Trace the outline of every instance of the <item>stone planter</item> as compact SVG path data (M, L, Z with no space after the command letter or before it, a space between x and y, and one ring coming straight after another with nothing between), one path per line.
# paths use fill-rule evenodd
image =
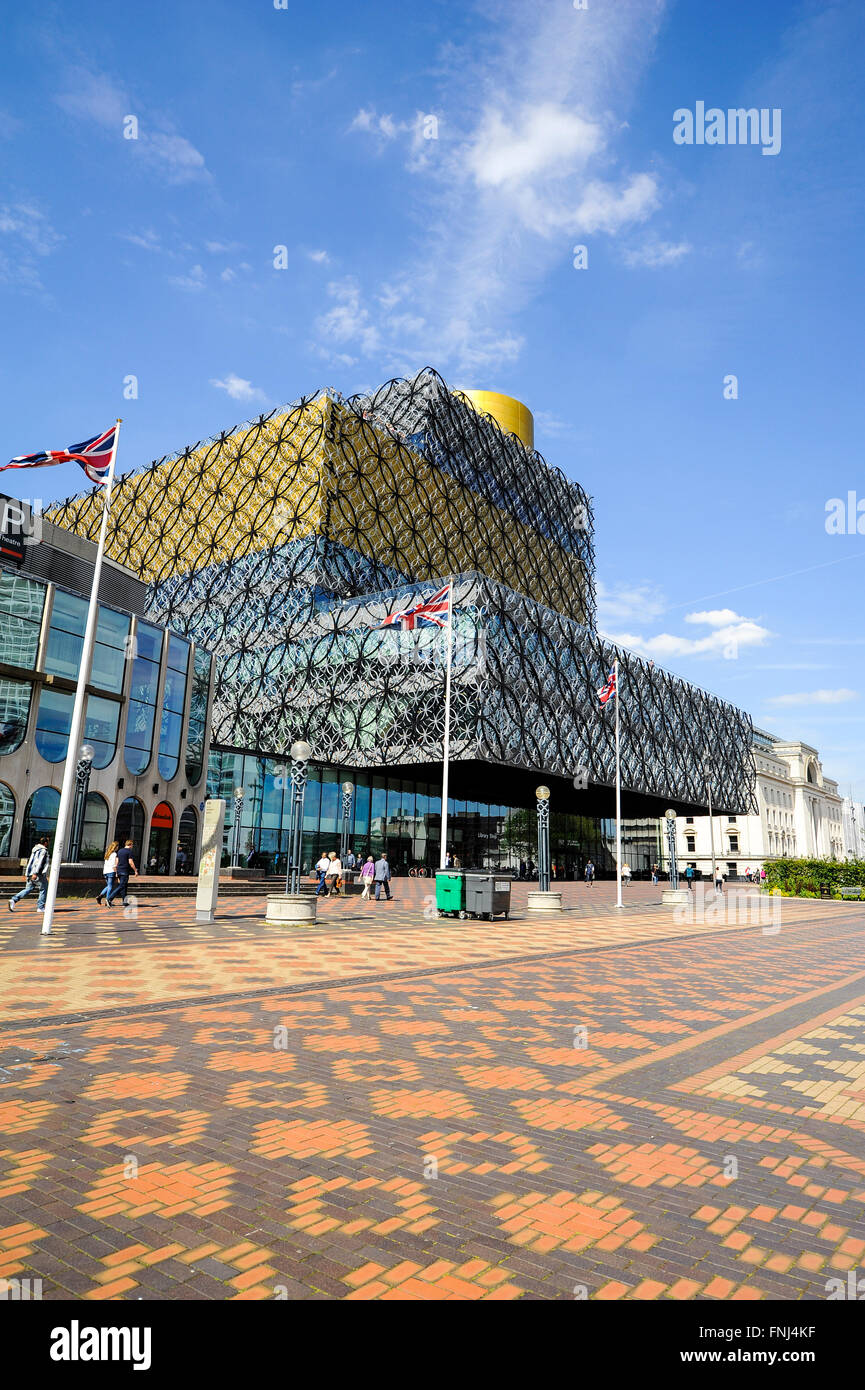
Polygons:
M673 889L667 888L662 891L662 905L679 906L687 903L692 895L687 888L679 888Z
M266 924L285 927L314 925L316 921L316 900L313 894L280 894L268 895L267 902Z
M532 891L527 894L527 912L529 916L542 915L551 915L562 914L562 892L550 891L545 892L537 891Z

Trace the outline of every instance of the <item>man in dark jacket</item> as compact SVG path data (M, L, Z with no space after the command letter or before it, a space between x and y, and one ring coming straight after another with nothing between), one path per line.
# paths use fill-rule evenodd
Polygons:
M387 901L391 899L390 882L391 872L386 854L382 853L374 868L375 900L379 902L382 886L384 890Z
M115 896L121 895L123 907L128 905L127 897L128 885L130 874L137 875L138 871L133 859L133 842L130 838L117 852L116 879L114 889L106 900L109 909Z

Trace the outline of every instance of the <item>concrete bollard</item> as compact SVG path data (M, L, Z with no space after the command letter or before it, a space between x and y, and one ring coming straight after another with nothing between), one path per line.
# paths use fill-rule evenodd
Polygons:
M277 926L308 926L315 925L317 904L314 894L281 894L268 895L267 902L266 924Z
M662 905L678 906L687 903L689 899L693 894L686 888L679 888L673 889L667 888L662 890Z
M550 891L545 892L537 891L530 891L527 895L527 912L530 916L537 915L553 915L562 913L562 892Z

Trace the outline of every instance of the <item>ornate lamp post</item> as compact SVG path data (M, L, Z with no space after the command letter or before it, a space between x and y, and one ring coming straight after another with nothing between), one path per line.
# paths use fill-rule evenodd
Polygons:
M295 742L290 748L292 796L285 895L297 895L300 891L301 855L304 799L308 775L308 764L312 754L311 746L306 742L301 740Z
M234 815L233 858L233 867L239 867L240 844L242 812L246 790L241 786L236 786L234 790Z
M536 788L537 810L539 892L550 892L550 789L544 785Z
M668 809L665 814L668 844L669 876L669 885L671 890L678 890L678 873L676 857L676 812L672 809Z
M351 822L354 786L353 782L347 781L342 784L342 829L340 849L340 857L344 865L350 846Z
M77 864L80 854L86 809L86 800L94 755L94 748L87 743L81 747L76 768L76 796L69 847L69 861Z

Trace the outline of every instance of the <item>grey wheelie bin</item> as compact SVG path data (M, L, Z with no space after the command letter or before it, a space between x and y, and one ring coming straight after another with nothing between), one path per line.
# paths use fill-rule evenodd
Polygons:
M474 917L484 917L492 921L497 915L509 916L511 897L511 879L500 874L478 872L466 874L466 887L465 906L468 913Z

